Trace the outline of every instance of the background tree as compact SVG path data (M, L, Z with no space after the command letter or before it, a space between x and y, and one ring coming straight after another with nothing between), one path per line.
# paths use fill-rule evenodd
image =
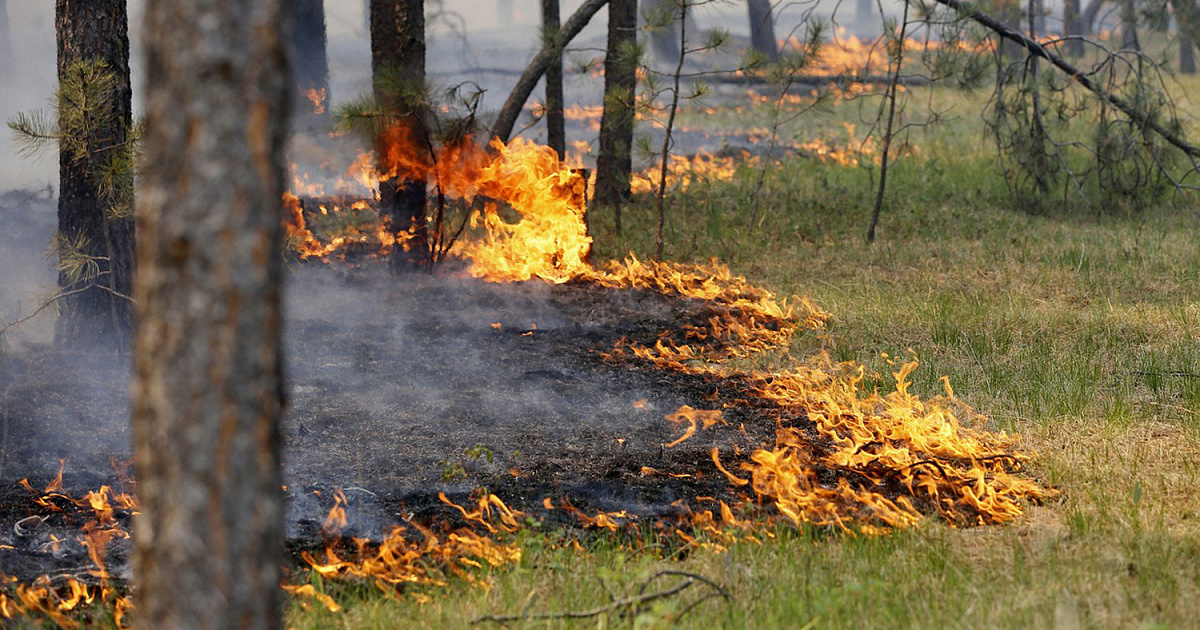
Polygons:
M565 130L563 78L563 68L561 52L561 46L556 42L561 28L560 7L560 0L542 0L543 32L543 44L555 47L559 52L557 58L551 61L545 73L545 101L548 145L562 158L565 154L566 143Z
M57 244L60 259L58 284L64 296L60 301L54 337L58 346L125 343L132 331L132 308L128 298L132 288L134 227L128 205L132 184L130 178L106 176L115 174L114 162L120 161L132 124L132 94L130 86L128 24L126 0L56 0L57 70L60 86L85 85L93 78L79 75L100 68L111 78L103 80L103 94L90 90L59 90L59 126L63 133L59 153L60 183ZM73 121L81 123L86 133L81 146L72 129ZM82 102L84 97L98 98L99 102Z
M1069 38L1064 44L1064 53L1073 57L1083 56L1084 48L1084 43L1081 38L1084 34L1081 12L1081 0L1063 0L1063 34Z
M425 68L425 21L423 0L370 0L370 26L373 84L376 101L390 116L395 114L420 143L427 142L427 129L423 120ZM427 182L420 180L388 180L380 183L381 213L395 234L403 234L408 238L405 246L395 248L391 256L392 267L397 270L412 269L430 264L428 231L426 214L427 196Z
M635 116L635 103L639 57L637 43L637 0L610 0L607 48L604 66L605 90L599 138L599 151L596 164L597 173L594 200L597 205L610 206L615 208L616 228L620 232L620 206L630 198L631 156Z
M772 12L771 0L747 0L752 47L758 53L764 56L768 60L773 62L779 60L779 53L778 44L775 37L774 20Z
M295 91L293 113L303 129L318 130L327 127L330 95L327 50L327 35L324 0L292 0L293 26L291 42Z
M650 46L657 63L672 65L677 64L685 43L680 40L680 26L675 23L679 13L679 0L642 0L641 11L648 27ZM689 20L685 32L693 34L700 33L691 14L686 18Z
M281 320L279 286L281 268L280 201L284 188L282 158L291 88L286 53L285 0L194 0L148 3L146 17L147 109L144 170L138 204L141 241L136 289L138 325L135 341L132 429L142 511L135 524L136 625L143 630L268 629L280 627L282 512L278 423L282 406L279 343Z
M13 55L13 49L11 41L11 30L7 7L7 0L0 0L0 84L11 85L12 77L12 70L14 62ZM7 94L0 95L0 108L6 104Z

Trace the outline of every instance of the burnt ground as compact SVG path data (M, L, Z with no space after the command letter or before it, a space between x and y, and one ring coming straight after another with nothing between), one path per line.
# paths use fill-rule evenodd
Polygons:
M514 507L547 517L541 500L567 501L585 512L625 510L644 519L677 512L673 502L702 495L725 496L732 490L708 459L710 446L750 448L771 442L775 426L759 409L731 408L724 413L730 427L714 427L671 449L663 447L684 432L663 418L684 404L709 410L722 406L711 398L718 385L698 377L606 361L598 355L623 338L649 343L662 332L708 319L709 304L640 290L612 290L586 284L548 285L544 283L493 284L453 274L395 278L374 267L347 269L317 264L294 265L289 274L285 342L288 406L283 425L289 537L298 542L317 540L336 487L349 498L349 534L371 536L408 519L433 523L455 514L437 499L439 491L462 503L476 488L485 487ZM72 510L53 514L31 502L29 492L16 484L24 477L43 488L65 458L64 489L74 497L117 479L112 462L129 458L128 362L111 354L59 352L46 345L31 344L0 357L0 544L17 548L0 554L0 572L32 575L87 563L81 547L64 547L56 557L45 553L50 534L72 539L84 515ZM13 523L32 514L50 515L46 523L14 530ZM642 466L694 476L690 479L643 473ZM128 542L110 547L120 568ZM558 509L548 518L578 522Z

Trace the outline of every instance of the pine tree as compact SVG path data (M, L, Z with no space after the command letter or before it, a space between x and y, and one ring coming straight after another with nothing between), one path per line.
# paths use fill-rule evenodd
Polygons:
M610 0L607 50L605 61L605 96L600 128L595 197L596 204L615 207L616 225L620 231L620 206L629 200L632 163L631 155L635 117L635 103L639 54L636 41L637 21L637 0Z
M145 32L147 79L145 155L138 205L140 243L136 295L138 326L135 339L132 431L141 505L134 532L137 611L134 620L140 630L274 630L281 627L282 499L278 426L282 406L280 353L281 197L284 191L283 153L292 85L288 75L285 0L192 0L148 3Z
M423 0L370 0L370 25L373 85L376 100L388 113L397 116L421 144L426 141L428 131L423 120L425 68L425 21ZM403 181L389 180L380 183L380 197L381 213L393 232L407 236L406 246L393 249L391 263L393 270L409 270L431 264L427 220L427 183L420 180Z
M60 300L55 332L56 344L66 347L127 342L132 330L130 295L133 275L134 229L131 211L132 178L126 161L132 124L132 94L130 86L128 20L125 0L56 0L57 66L59 83L58 108L60 184L57 245L60 256L59 287L67 295Z

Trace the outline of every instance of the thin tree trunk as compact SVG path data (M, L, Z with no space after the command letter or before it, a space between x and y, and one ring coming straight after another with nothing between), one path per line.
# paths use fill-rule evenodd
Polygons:
M407 126L420 146L427 141L427 130L422 116L424 109L423 97L425 76L424 0L371 0L371 34L372 68L376 100L389 111L399 116L401 123ZM423 180L389 180L380 183L380 199L381 213L394 233L409 236L404 246L394 248L390 259L393 270L410 270L429 265L431 261L426 213L427 199L427 183ZM384 76L393 72L406 94L390 93Z
M1031 54L1046 59L1049 63L1109 105L1120 111L1142 128L1150 130L1167 142L1191 157L1200 159L1200 147L1192 144L1183 136L1173 130L1166 127L1156 119L1118 95L1107 91L1092 80L1091 76L1049 50L1040 43L1029 38L1006 24L987 14L980 11L962 0L934 0L940 4L950 7L961 15L970 19L989 29L1004 39L1017 43Z
M1137 11L1135 0L1122 0L1120 15L1121 26L1122 48L1128 50L1140 50L1140 45L1137 30Z
M505 142L509 140L516 122L526 102L544 73L556 59L561 59L561 47L547 46L544 42L542 47L519 78L500 110L491 130L491 135ZM586 0L564 24L555 41L562 47L567 46L575 36L579 34L598 10L607 4L608 0Z
M1082 56L1084 52L1084 43L1080 38L1084 35L1082 20L1080 13L1080 0L1064 0L1063 7L1063 33L1070 39L1064 43L1064 51L1067 56L1074 57Z
M1095 32L1095 24L1105 0L1090 0L1085 7L1082 16L1082 25L1084 36L1092 36Z
M1189 41L1193 45L1200 45L1200 7L1195 0L1169 0L1172 8L1181 39Z
M596 166L595 203L599 206L614 206L617 229L620 233L620 206L629 200L632 163L631 155L635 118L635 102L637 61L636 44L637 18L637 0L610 0L607 48L605 63L605 96L599 136L599 150Z
M778 44L775 38L774 19L772 13L771 0L747 0L752 47L759 53L765 56L768 60L773 62L778 60L779 56Z
M548 43L556 48L559 53L556 59L550 62L545 74L545 101L548 145L557 153L560 159L565 157L566 146L564 108L563 69L561 47L555 42L560 30L560 0L542 0L544 43Z
M686 47L687 35L689 0L679 0L680 26L680 41L684 43L673 74L672 100L669 106L667 122L664 131L664 137L661 150L660 178L657 194L657 222L655 236L656 260L661 261L664 253L665 214L666 200L666 184L670 152L673 142L672 133L680 99L681 79L684 62L688 51Z
M880 179L868 228L866 239L868 243L873 243L885 195L891 144L893 139L893 135L898 86L904 58L904 48L907 31L909 9L910 3L905 0L898 38L893 44L896 48L892 54L892 81L888 86L886 96L888 107L884 136L881 151L881 160Z
M126 0L56 0L57 68L60 84L66 82L71 71L79 62L100 60L116 78L116 87L104 106L110 108L107 126L89 130L84 141L90 149L83 159L64 147L59 156L60 188L58 211L58 231L62 242L78 247L77 253L95 258L100 275L74 280L60 267L59 288L64 291L93 287L60 300L60 314L55 326L55 343L62 347L77 347L95 344L124 348L132 332L132 308L128 298L132 285L134 245L134 230L132 217L113 215L116 208L106 204L101 188L100 175L106 163L125 145L132 122L132 94L130 86L128 22ZM61 103L59 108L81 106Z
M13 69L16 63L13 55L12 34L7 7L7 0L0 0L0 85L13 85ZM8 100L10 97L7 90L0 94L0 109L7 111Z
M291 42L295 91L293 99L293 113L300 128L310 131L321 131L329 126L329 74L327 50L327 35L324 0L292 0L294 18Z
M1192 42L1189 37L1181 32L1179 35L1180 57L1179 64L1181 74L1196 74L1196 65L1194 53L1195 46Z
M278 425L282 404L279 344L281 251L280 201L284 188L282 157L290 98L285 0L194 0L187 2L150 2L146 13L147 111L144 170L138 216L142 237L136 291L139 326L136 334L132 424L141 511L135 522L136 625L140 630L275 629L281 627L282 501Z

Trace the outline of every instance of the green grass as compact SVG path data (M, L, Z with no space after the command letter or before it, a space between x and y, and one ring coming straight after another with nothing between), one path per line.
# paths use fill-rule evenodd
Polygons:
M749 224L757 172L744 166L732 181L702 183L670 196L666 258L694 262L718 256L737 272L782 294L807 296L833 314L829 341L801 335L791 350L799 358L830 344L837 358L861 361L880 388L892 382L881 353L904 356L911 349L922 361L913 386L922 395L941 392L938 376L948 375L959 397L990 418L993 429L1019 432L1036 455L1032 471L1064 493L1008 526L956 530L929 519L916 529L878 538L854 538L826 531L781 529L773 542L733 544L726 552L702 551L667 559L597 538L584 553L554 543L554 535L521 533L525 554L518 566L483 572L489 590L458 583L420 591L431 601L381 595L373 586L321 585L346 607L338 615L293 601L288 626L299 629L331 628L464 627L481 614L538 612L588 609L635 593L647 577L662 569L695 572L723 584L732 598L708 600L682 618L687 596L662 600L630 620L615 615L586 620L512 623L509 627L927 628L931 627L1200 628L1200 323L1200 235L1193 212L1165 206L1140 213L1116 208L1029 212L1013 203L976 119L967 114L948 126L912 136L917 151L894 167L876 244L863 240L877 172L801 158L769 170L757 223ZM610 212L601 208L593 217L600 258L652 254L652 202L641 198L625 211L623 235L613 234ZM803 120L787 130L789 138L815 135L854 113L842 110ZM964 102L976 97L940 94Z

